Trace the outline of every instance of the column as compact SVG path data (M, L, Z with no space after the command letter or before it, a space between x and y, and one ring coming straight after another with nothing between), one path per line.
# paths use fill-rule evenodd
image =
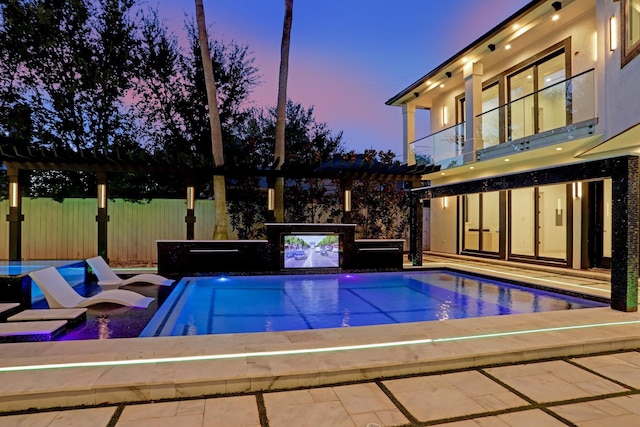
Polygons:
M102 172L98 172L97 177L97 197L98 213L96 217L97 225L97 247L98 255L103 257L108 263L107 238L109 216L107 212L107 188L106 173Z
M345 179L341 181L342 200L343 210L342 224L348 224L353 222L351 210L352 210L352 181L349 179Z
M267 177L267 210L265 218L267 222L275 222L276 220L275 214L276 200L276 190L275 185L276 177Z
M411 165L416 164L414 150L410 143L415 141L415 106L406 104L402 106L403 118L403 158L406 164Z
M9 213L6 218L9 223L9 260L21 260L21 227L24 217L21 210L22 203L22 183L20 171L17 167L8 165L7 173L9 180Z
M195 188L193 184L189 184L187 187L186 200L186 214L185 218L186 228L186 240L194 240L194 232L196 219L195 214Z
M409 261L411 261L413 266L423 266L422 254L423 214L423 205L419 195L414 192L409 192L410 202L409 225L410 228L409 243Z
M638 286L638 267L639 245L638 238L639 216L638 212L639 204L639 187L638 158L629 156L616 161L617 165L613 166L612 181L612 249L611 272L611 308L626 312L637 312Z
M475 125L475 119L482 111L482 86L483 66L479 63L470 63L464 66L463 72L465 87L465 141L463 149L463 155L464 163L475 161L475 151L483 147L481 128Z

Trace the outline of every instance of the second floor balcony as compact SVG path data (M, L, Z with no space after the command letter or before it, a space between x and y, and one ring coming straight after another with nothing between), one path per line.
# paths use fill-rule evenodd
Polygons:
M594 71L589 70L562 81L555 83L476 116L473 123L473 135L465 135L466 123L456 125L412 142L417 163L438 165L443 169L459 166L468 162L493 159L532 149L558 144L593 134L596 121Z

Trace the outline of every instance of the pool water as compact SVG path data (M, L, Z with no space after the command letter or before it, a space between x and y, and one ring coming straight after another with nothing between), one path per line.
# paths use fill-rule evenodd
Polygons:
M20 280L22 276L26 276L31 272L51 266L55 266L65 279L74 287L81 285L85 280L85 268L84 261L70 260L23 260L19 261L0 261L0 285ZM44 296L38 286L33 283L31 287L31 300L32 304L43 300Z
M144 337L279 331L344 327L453 319L607 306L602 303L448 271L421 271L417 272L345 274L184 278L177 286L140 335Z

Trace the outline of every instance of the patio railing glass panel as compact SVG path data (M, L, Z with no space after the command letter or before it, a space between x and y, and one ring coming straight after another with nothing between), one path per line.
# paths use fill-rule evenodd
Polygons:
M443 169L450 167L462 165L462 151L465 138L464 135L465 123L460 124L444 129L438 132L419 139L411 143L415 152L416 163L420 164L437 165L441 165Z
M534 135L561 128L595 118L595 98L594 75L593 70L589 70L498 107L477 116L475 122L476 130L482 139L481 144L476 144L476 149L486 148L494 146L504 142L514 141ZM503 125L505 131L501 132Z

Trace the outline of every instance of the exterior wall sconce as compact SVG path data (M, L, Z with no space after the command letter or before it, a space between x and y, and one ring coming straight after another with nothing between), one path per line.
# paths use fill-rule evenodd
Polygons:
M574 200L578 200L582 198L582 182L575 182L573 183L572 184L572 195Z
M618 46L618 35L617 20L615 16L611 16L609 19L609 48L612 52L616 50Z
M195 188L192 186L188 186L187 189L186 199L187 207L188 210L194 210L195 206Z
M447 113L448 111L446 106L443 106L442 109L442 125L445 126L447 125L448 121L447 117Z
M11 208L16 208L18 207L19 197L19 193L18 182L15 181L10 183L9 188L10 209Z
M559 1L557 1L551 4L555 12L552 16L552 21L557 21L560 17L558 13L561 10L562 6L561 2Z
M275 209L275 189L273 188L268 188L267 197L267 207L268 211L274 211Z
M443 197L442 200L442 208L445 209L448 207L448 201L447 197Z
M98 209L102 209L106 208L107 204L107 200L106 185L105 183L99 183L98 186L97 190L98 196Z
M346 189L348 190L344 190L344 211L347 212L351 212L352 208L351 191L351 190Z

